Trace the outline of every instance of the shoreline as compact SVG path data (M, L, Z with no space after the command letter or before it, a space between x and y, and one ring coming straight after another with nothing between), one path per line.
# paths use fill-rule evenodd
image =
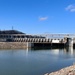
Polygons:
M66 67L54 72L43 74L46 75L75 75L75 65L71 65L73 66Z

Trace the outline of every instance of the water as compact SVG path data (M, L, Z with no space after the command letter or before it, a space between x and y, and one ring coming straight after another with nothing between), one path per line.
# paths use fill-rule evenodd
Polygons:
M48 49L44 50L46 49L40 50L23 50L19 49L21 50L0 50L0 75L44 75L46 73L50 73L50 72L58 70L67 66L69 66L73 64L74 61L75 63L75 50L73 49L66 49L68 50L64 49Z

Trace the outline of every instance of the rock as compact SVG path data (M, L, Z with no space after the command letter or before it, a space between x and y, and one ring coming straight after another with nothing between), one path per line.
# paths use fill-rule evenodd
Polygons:
M74 65L67 67L55 72L43 74L46 75L75 75L75 65Z

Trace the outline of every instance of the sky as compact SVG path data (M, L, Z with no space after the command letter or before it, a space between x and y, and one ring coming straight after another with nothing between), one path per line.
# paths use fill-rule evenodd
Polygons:
M53 33L75 33L75 0L0 0L0 30L11 30L13 26L14 31L15 30L18 30L28 34L38 34Z

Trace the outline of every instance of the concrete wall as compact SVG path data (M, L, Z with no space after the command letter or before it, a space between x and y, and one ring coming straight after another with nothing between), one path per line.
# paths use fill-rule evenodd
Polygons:
M71 47L73 47L73 38L67 38L67 41L66 46Z
M22 49L23 47L23 49L27 48L27 43L25 42L0 42L0 49Z

